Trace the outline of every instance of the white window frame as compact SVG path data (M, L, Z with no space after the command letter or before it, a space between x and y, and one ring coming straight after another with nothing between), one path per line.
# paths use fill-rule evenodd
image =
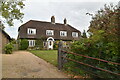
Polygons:
M36 33L36 29L32 28L28 28L27 31L28 34L31 35L35 35Z
M35 40L28 40L29 44L29 47L34 47L35 45Z
M72 37L78 37L78 32L72 32Z
M53 36L54 34L54 30L46 30L46 35L49 36Z
M67 35L67 31L60 31L60 36L66 37ZM63 34L64 34L64 35L63 36Z

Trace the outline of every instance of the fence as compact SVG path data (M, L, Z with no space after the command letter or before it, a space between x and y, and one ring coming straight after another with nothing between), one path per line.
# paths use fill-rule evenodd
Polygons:
M105 78L100 75L94 73L96 69L96 72L98 70L103 72L101 73L106 72L105 74L109 74L116 76L114 78L118 79L119 77L120 79L120 73L116 73L116 72L105 69L104 68L96 67L97 63L95 66L95 64L91 64L85 63L84 62L75 60L68 57L68 54L71 54L75 56L85 57L83 58L94 60L99 61L99 64L101 62L113 65L117 66L117 68L120 67L120 63L118 63L112 62L97 58L92 57L79 54L67 51L63 49L62 42L59 43L58 54L58 69L61 70L63 68L64 64L68 62L69 61L71 61L81 65L83 65L83 67L77 67L74 66L74 70L76 68L81 68L85 70L83 71L86 71L86 72L91 74L95 76L101 78ZM87 66L88 69L87 70L85 69L87 68L83 68L85 67ZM107 75L103 75L105 76ZM93 69L90 69L91 68Z
M16 51L18 50L18 44L17 43L12 45L14 46L13 50Z

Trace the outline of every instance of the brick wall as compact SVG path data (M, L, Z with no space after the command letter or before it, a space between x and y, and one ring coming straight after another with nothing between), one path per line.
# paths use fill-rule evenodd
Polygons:
M5 45L9 43L9 41L5 35L1 32L0 33L0 40L1 38L0 47L0 52L4 53L4 49Z
M0 53L2 53L2 38L1 29L0 32Z

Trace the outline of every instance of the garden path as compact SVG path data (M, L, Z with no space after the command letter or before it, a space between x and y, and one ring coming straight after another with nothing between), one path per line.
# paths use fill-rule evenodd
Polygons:
M27 51L16 51L14 52L12 53L14 54L3 54L2 57L2 74L3 78L67 78L67 75L60 71L54 66L50 64L43 60L44 59L39 58L31 53Z

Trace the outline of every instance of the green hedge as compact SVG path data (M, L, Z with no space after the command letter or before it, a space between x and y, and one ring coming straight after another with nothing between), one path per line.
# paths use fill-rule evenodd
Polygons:
M105 32L101 30L99 30L96 34L89 38L83 39L79 40L81 41L76 41L76 42L72 44L71 49L71 51L78 54L82 54L87 56L91 56L91 57L103 59L109 61L116 62L117 64L119 60L119 56L118 45L117 47L118 43L117 41L107 41L106 37L103 36L105 36ZM112 74L99 70L86 66L82 65L81 64L70 61L64 66L68 65L67 66L70 68L66 68L72 71L77 71L80 75L84 75L88 74L92 76L90 77L95 77L90 74L92 73L87 73L90 71L95 74L96 74L101 77L106 78L117 78L118 76ZM99 61L87 58L81 57L82 56L77 56L70 54L67 56L71 59L75 59L73 60L79 61L84 63L89 64L93 66L101 68L107 70L117 73L119 73L120 72L119 70L119 66L117 65L112 64ZM74 67L78 67L79 69L74 68ZM79 70L80 68L81 70ZM82 71L82 74L81 72Z
M6 44L4 50L6 54L12 54L13 48L13 44L12 43L8 43L7 46Z
M20 44L19 49L22 50L26 50L27 49L29 44L27 39L22 39L20 42Z

